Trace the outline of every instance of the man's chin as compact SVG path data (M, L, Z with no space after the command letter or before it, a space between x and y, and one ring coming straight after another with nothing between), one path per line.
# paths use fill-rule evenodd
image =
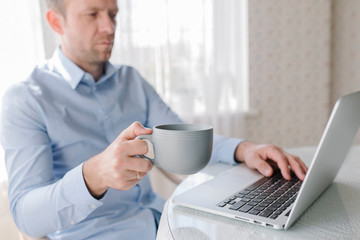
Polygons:
M108 52L104 52L100 54L99 55L99 61L104 62L108 61L110 59L112 51L106 51Z

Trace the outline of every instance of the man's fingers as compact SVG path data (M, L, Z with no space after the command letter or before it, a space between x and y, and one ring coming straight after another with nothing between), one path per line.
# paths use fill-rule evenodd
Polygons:
M126 184L123 184L119 186L119 189L126 190L128 190L135 186L139 181L138 179L133 179L128 181L127 180Z
M113 145L115 151L115 155L120 156L126 157L129 156L142 155L147 153L148 151L148 146L145 141L138 139L134 140L120 141Z
M132 171L134 176L133 179L141 180L141 179L145 177L147 173L146 172Z
M299 163L302 167L302 169L303 169L306 174L308 170L308 168L305 164L300 158L296 156L296 158Z
M273 169L277 167L279 168L283 177L287 180L291 180L290 167L295 173L299 179L304 179L305 176L308 169L299 157L290 154L286 152L282 149L276 146L271 144L265 145L257 145L250 142L244 142L239 144L236 150L236 160L239 162L244 161L251 169L257 169L261 173L267 177L273 175Z
M135 171L131 170L127 170L124 174L127 181L129 182L133 182L133 180L137 180L139 181L146 176L147 173L145 172Z
M148 152L148 147L145 141L141 140L137 139L139 140L134 140L126 141L119 143L117 147L117 151L116 155L121 156L123 168L124 169L135 171L146 172L150 171L152 167L152 163L148 160L143 158L137 157L134 156L138 155L142 155Z
M139 122L135 122L132 124L119 135L118 139L125 140L132 140L136 138L136 136L144 134L150 134L152 133L152 129L146 128Z
M291 178L289 166L289 160L285 154L278 148L274 146L271 146L267 152L266 157L271 160L277 163L278 166L282 174L285 179L290 180Z
M152 169L153 165L149 160L137 157L129 157L126 162L126 169L132 171L137 172L141 172L146 173Z
M299 157L288 154L287 155L289 160L289 164L291 168L299 179L302 180L304 180L307 169L306 165L301 161Z
M248 166L253 169L257 169L260 173L267 177L270 177L273 173L273 169L268 162L267 162L260 158L256 158L249 162Z

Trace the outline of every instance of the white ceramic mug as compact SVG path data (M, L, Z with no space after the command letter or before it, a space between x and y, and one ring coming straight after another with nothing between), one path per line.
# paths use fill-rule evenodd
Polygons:
M168 172L178 174L190 174L198 172L207 165L211 157L213 141L213 129L211 126L196 124L169 124L165 125L158 125L153 128L153 133L148 135L140 135L136 138L144 140L148 143L149 148L149 152L141 157L147 158L149 160L155 165L163 169Z

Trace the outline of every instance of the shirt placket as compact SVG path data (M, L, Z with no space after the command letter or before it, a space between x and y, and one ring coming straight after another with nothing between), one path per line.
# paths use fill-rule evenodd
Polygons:
M97 113L102 124L104 129L104 133L107 140L108 140L108 144L112 142L114 138L114 129L111 121L110 114L111 108L109 100L110 100L107 96L112 95L103 91L107 91L106 90L102 90L101 86L103 85L101 84L96 84L92 77L89 73L85 73L84 80L86 84L90 87L91 91L92 94L99 104L100 107L98 108Z
M117 137L115 136L114 135L114 131L115 133L111 120L111 107L109 103L109 99L108 99L106 94L102 91L100 87L95 85L92 90L94 95L98 100L101 107L100 112L100 117L102 121L104 128L106 137L109 143L110 143Z

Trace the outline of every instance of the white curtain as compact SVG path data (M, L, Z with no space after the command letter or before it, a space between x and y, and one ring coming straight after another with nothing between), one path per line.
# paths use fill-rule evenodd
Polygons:
M169 105L186 121L213 125L215 132L228 136L243 137L243 117L248 108L247 0L118 0L119 10L116 40L111 62L133 65L150 82ZM0 68L2 76L0 91L0 105L3 94L10 85L27 77L35 65L52 56L53 52L60 42L58 37L50 28L45 19L46 6L44 0L35 1L18 0L1 2L0 29L2 33L0 40ZM0 158L0 183L7 178L3 158ZM165 182L161 182L160 195L168 187L171 193L173 187L167 186ZM0 156L4 155L0 146Z
M228 136L243 137L243 120L244 112L248 110L248 76L247 23L247 0L203 0L199 1L187 0L118 0L119 10L117 24L116 42L112 56L112 62L133 65L152 84L163 98L185 121L210 124L214 126L215 132Z
M118 0L119 12L117 22L116 42L111 60L112 62L133 65L152 84L167 103L187 122L204 123L213 125L215 132L228 136L243 137L243 113L248 110L247 21L247 0L241 0ZM4 93L10 85L27 77L35 65L50 57L56 47L60 43L59 38L50 28L45 19L46 6L43 0L36 1L18 0L16 1L2 1L1 6L0 29L2 33L0 40L0 68L2 76L0 91L0 104ZM0 165L0 176L5 177L4 167L1 158Z
M1 74L0 89L0 106L2 106L2 99L5 92L9 86L17 82L25 79L31 72L35 64L39 63L45 58L43 33L41 23L42 16L39 6L39 2L35 1L21 0L15 1L2 1L1 5L0 28L1 33L0 42L0 70ZM3 158L4 154L2 149L0 146L0 182L7 178Z
M0 4L1 6L0 29L2 33L0 40L0 66L2 78L0 82L1 86L0 90L1 97L10 84L23 80L27 77L35 65L44 59L44 43L42 35L41 18L40 9L38 3L26 0L19 0L17 1L5 1Z

